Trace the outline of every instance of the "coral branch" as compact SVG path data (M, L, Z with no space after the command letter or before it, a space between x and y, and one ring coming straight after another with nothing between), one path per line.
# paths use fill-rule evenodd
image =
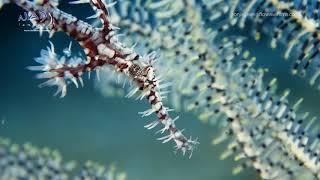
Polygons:
M124 33L131 37L133 42L137 39L144 42L144 47L150 50L159 49L163 52L162 59L172 59L173 61L162 63L157 69L167 75L166 77L174 82L171 88L170 101L175 105L191 110L196 111L200 119L216 121L226 119L228 122L220 122L225 128L221 136L214 140L214 145L231 138L228 148L221 156L222 159L236 153L235 160L241 161L241 165L233 169L235 174L248 167L252 167L257 170L263 179L268 179L319 178L319 136L316 128L312 128L314 119L309 120L308 116L297 112L301 99L291 107L287 99L289 91L285 91L279 97L276 92L276 79L272 79L269 84L265 84L264 75L265 71L261 69L255 70L253 66L255 58L250 58L249 53L240 49L243 38L239 37L225 38L220 42L215 39L217 33L229 29L224 25L209 28L213 33L207 32L202 23L201 13L197 10L198 6L190 1L182 2L184 8L176 8L179 12L169 9L173 6L167 0L165 4L157 2L148 6L152 11L147 8L137 5L146 17L158 14L157 24L153 27L148 19L139 19L133 18L124 23L118 20L118 27L126 27ZM130 8L121 8L120 13L116 10L112 19L116 20L121 19L126 10L130 12ZM175 12L173 16L163 18L162 13L157 13L159 7L161 12ZM143 31L146 21L153 30ZM168 67L177 67L173 72L167 72ZM184 74L183 79L176 79L177 74ZM223 1L215 1L214 6ZM211 19L221 15L214 14ZM138 8L130 3L130 7ZM228 12L223 9L222 14ZM174 23L167 19L174 19Z
M80 167L78 166L77 162L73 161L67 162L63 160L61 154L56 150L52 150L48 148L39 148L35 147L29 143L24 143L26 144L20 146L16 144L11 143L10 140L0 137L0 179L6 180L13 179L59 179L63 180L72 179L82 179L125 180L127 175L125 173L116 171L115 167L111 166L108 168L97 163L90 161Z
M284 54L285 59L292 57L295 59L292 66L292 74L298 74L308 79L311 86L315 85L319 76L319 61L320 43L319 18L320 2L311 0L299 1L269 0L254 0L250 1L238 0L231 0L230 3L222 1L217 3L210 4L203 0L203 5L206 12L212 17L217 15L216 9L231 3L229 10L225 12L230 14L228 20L220 16L219 20L227 22L232 25L238 24L240 28L244 28L248 24L252 24L253 34L256 40L260 39L263 33L272 38L270 43L272 48L276 48L279 43L281 43L286 46ZM207 23L211 24L213 21L208 18ZM316 87L320 90L320 85Z

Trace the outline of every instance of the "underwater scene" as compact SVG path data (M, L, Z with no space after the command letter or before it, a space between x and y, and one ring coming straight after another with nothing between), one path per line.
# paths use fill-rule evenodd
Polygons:
M320 97L320 23L320 0L101 0L0 0L0 20L1 24L0 43L1 66L0 77L0 180L206 180L241 180L269 179L284 180L307 180L320 179L320 127L318 110Z

